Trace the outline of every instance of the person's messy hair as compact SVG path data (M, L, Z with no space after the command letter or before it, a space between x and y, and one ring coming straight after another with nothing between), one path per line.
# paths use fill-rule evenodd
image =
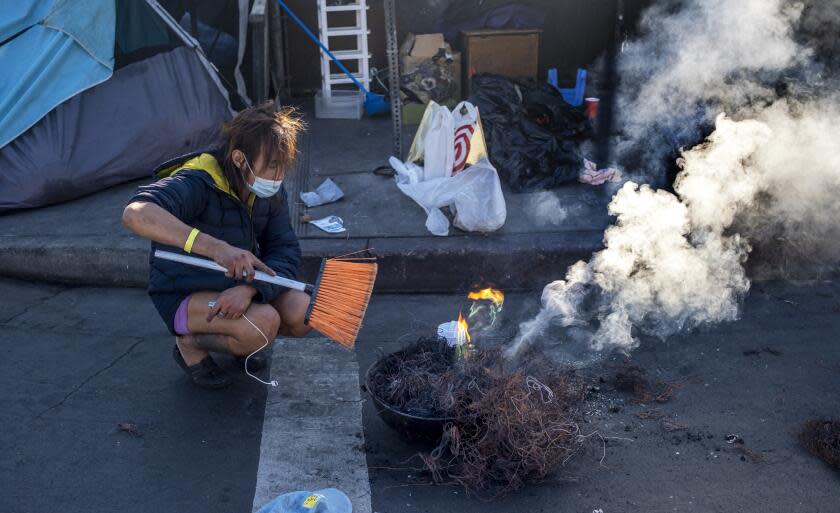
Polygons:
M293 165L298 152L297 141L298 134L305 129L305 124L294 107L277 107L272 100L259 105L246 108L224 126L226 141L223 167L227 180L237 194L241 194L246 186L245 180L233 161L232 154L236 148L243 152L252 166L261 155L267 160L276 159L282 168L287 169Z

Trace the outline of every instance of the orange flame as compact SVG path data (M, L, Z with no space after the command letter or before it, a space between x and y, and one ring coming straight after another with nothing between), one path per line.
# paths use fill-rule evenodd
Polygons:
M463 317L459 311L459 314L457 324L457 337L459 344L467 343L467 344L471 343L471 338L469 332L469 327L467 321Z
M505 296L501 291L491 288L487 288L479 291L468 293L468 299L476 301L479 300L490 300L495 304L499 306L503 305Z

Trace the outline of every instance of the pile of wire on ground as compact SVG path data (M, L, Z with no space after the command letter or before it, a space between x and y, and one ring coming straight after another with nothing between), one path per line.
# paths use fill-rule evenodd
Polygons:
M587 388L572 370L559 369L543 363L545 359L531 358L518 368L509 369L499 350L485 350L460 358L444 342L433 339L422 339L407 350L387 356L371 381L374 394L401 412L422 417L449 419L434 449L420 455L433 481L440 484L460 484L470 493L487 497L497 497L519 489L529 482L539 481L560 468L581 449L585 441L579 426L583 420L582 408Z

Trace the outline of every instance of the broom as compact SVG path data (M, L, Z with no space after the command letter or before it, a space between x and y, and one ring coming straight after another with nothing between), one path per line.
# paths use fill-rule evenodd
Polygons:
M365 93L365 108L368 115L372 116L386 113L390 109L390 105L386 102L383 96L375 94L368 90L342 62L306 25L286 4L283 0L277 0L279 5L300 27L331 59L361 91Z
M255 276L257 280L309 293L312 297L304 322L349 350L354 347L372 293L377 271L376 258L350 258L346 256L323 260L316 284L312 285L282 277L269 275L261 271L256 271ZM210 260L159 250L155 250L154 257L216 271L227 272L226 268Z

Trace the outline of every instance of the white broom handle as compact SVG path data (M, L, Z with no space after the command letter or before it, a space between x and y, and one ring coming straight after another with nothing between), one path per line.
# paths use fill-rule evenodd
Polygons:
M181 263L210 270L227 272L226 268L210 260L160 250L156 250L154 254L157 258ZM260 271L256 271L255 275L255 279L261 281L297 290L303 291L307 290L307 284L278 276L272 276Z

